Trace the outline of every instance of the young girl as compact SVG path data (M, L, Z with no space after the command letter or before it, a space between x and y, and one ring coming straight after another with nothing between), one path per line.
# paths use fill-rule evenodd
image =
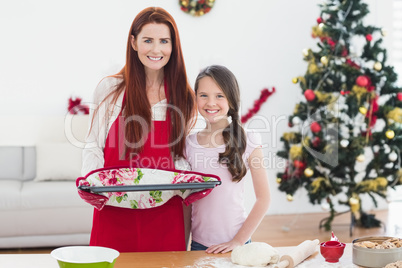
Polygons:
M206 123L205 129L188 137L186 143L186 157L193 171L217 175L221 178L222 184L214 189L208 196L194 203L192 207L192 224L191 229L192 237L191 250L204 250L208 253L226 253L239 246L249 242L252 235L265 215L270 203L270 195L266 171L262 166L263 155L260 138L254 133L245 133L239 119L240 94L237 81L232 72L225 67L214 65L206 68L198 75L195 85L196 100L199 112L205 119ZM247 172L250 168L256 198L256 202L247 217L244 206L244 177Z

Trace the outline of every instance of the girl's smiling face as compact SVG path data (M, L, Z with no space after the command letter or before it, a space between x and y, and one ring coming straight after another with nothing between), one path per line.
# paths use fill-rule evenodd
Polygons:
M197 103L198 109L201 115L211 124L217 123L221 120L227 120L227 116L229 109L229 104L227 98L223 92L212 78L207 76L200 79L198 85L196 96Z

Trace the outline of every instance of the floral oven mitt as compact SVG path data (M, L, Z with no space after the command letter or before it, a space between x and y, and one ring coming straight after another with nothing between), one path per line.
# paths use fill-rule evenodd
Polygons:
M200 183L215 181L216 182L221 182L218 176L193 172L174 170L167 170L144 168L121 167L119 168L104 168L92 171L84 177L77 178L76 186L116 186L139 185L147 185L149 186L163 184ZM125 208L138 209L143 209L161 206L174 196L178 195L183 198L185 204L187 205L208 195L214 189L195 189L165 190L135 191L105 192L97 194L78 189L78 193L83 200L100 210L106 205Z

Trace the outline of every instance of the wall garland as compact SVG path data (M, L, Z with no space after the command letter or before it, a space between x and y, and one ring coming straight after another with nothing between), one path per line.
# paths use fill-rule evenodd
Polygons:
M179 3L182 11L196 17L204 15L208 13L212 8L214 6L215 0L179 0Z

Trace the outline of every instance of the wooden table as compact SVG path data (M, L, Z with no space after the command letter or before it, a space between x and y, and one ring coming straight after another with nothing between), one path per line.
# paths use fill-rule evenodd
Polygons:
M227 268L225 267L240 268L245 266L235 265L230 261L230 253L222 254L208 254L203 251L184 251L182 252L155 252L133 253L122 253L117 259L114 268L136 268L134 267L147 268L178 267L185 268ZM0 254L0 267L21 268L57 268L58 265L56 260L48 254ZM319 252L319 247L317 247L317 251L309 258L297 266L297 268L323 268L327 267L336 268L357 268L358 266L352 264L352 249L351 244L347 244L344 254L338 263L334 264L330 263L326 263L324 259ZM294 247L276 247L281 255L286 254L292 251Z

